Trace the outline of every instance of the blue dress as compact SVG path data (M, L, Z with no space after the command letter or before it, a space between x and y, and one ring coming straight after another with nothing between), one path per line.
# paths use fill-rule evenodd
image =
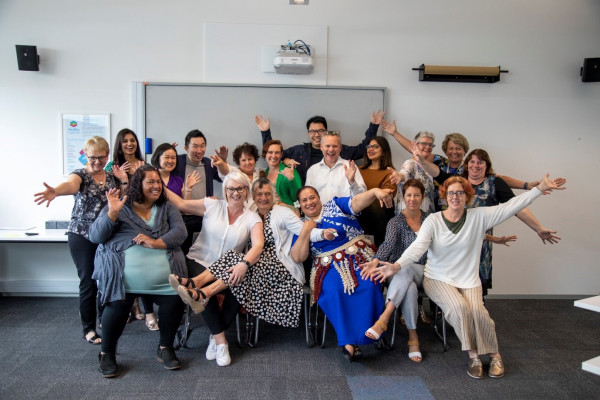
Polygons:
M366 330L372 326L379 317L384 307L384 301L380 284L361 279L359 264L370 260L376 251L375 246L364 238L362 230L351 208L351 197L334 198L323 205L322 219L316 224L319 229L335 228L338 236L332 241L311 242L311 250L313 261L310 282L313 293L313 301L317 302L335 329L339 346L350 344L368 344L374 341L365 336Z

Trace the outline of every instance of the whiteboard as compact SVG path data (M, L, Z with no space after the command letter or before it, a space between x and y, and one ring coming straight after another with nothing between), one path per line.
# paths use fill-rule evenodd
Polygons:
M246 141L256 145L261 152L262 147L261 134L254 121L254 116L260 114L270 118L273 139L281 140L285 148L308 141L306 122L311 116L322 115L327 119L329 129L340 131L343 144L355 145L362 141L372 112L379 109L385 110L386 89L382 87L343 87L321 86L186 84L170 83L149 83L135 82L133 90L134 131L139 135L141 144L145 142L140 138L151 138L155 149L161 143L178 142L178 154L184 154L184 137L190 130L199 129L207 137L207 155L223 144L230 149L228 161L233 164L231 155L236 146ZM262 169L267 165L262 159L256 165Z

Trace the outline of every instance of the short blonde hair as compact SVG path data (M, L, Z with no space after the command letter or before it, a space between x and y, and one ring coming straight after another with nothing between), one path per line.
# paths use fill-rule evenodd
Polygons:
M86 140L83 149L86 154L88 150L93 150L101 152L106 152L107 157L109 153L109 145L107 141L103 138L99 136L93 136Z
M247 201L250 197L250 182L245 174L238 170L234 170L224 177L222 187L223 199L227 201L227 186L229 182L233 180L241 184L246 187L246 191L245 200Z
M457 145L462 147L465 153L468 153L469 149L469 145L468 141L465 136L459 133L456 132L454 133L447 134L442 144L442 149L444 153L446 153L450 141L451 141Z

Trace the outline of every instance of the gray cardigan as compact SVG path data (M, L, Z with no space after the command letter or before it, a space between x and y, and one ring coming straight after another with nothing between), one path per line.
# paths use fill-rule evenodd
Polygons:
M125 299L125 288L123 280L124 257L124 250L134 245L133 238L140 233L156 239L161 238L167 246L167 254L172 273L187 278L187 269L184 255L180 248L180 244L187 238L187 231L180 213L173 204L167 202L158 206L153 230L148 226L145 221L134 212L129 203L125 205L119 214L116 222L111 221L107 214L108 206L104 207L97 218L89 229L89 239L94 243L100 244L96 252L94 273L91 277L97 281L101 304Z

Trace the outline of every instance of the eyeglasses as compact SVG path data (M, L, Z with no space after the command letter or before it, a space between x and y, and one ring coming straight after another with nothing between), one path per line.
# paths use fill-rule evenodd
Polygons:
M370 145L372 144L370 144L365 147L368 149L372 149L376 150L381 148L381 146L376 144Z
M435 148L436 145L432 143L422 142L418 142L416 143L425 147Z
M97 156L99 157L91 156L87 156L86 154L87 159L92 163L96 162L97 161L102 162L106 161L107 157L108 156Z
M452 198L456 196L459 197L461 197L465 195L465 191L449 191L448 190L447 195L448 198Z
M312 135L316 135L317 134L321 135L325 133L327 131L324 129L310 129L312 130L308 130L308 133Z
M241 186L239 187L227 187L226 189L229 194L240 193L240 194L243 193L246 188L245 186Z
M147 185L162 184L162 181L160 180L148 180L144 181Z

